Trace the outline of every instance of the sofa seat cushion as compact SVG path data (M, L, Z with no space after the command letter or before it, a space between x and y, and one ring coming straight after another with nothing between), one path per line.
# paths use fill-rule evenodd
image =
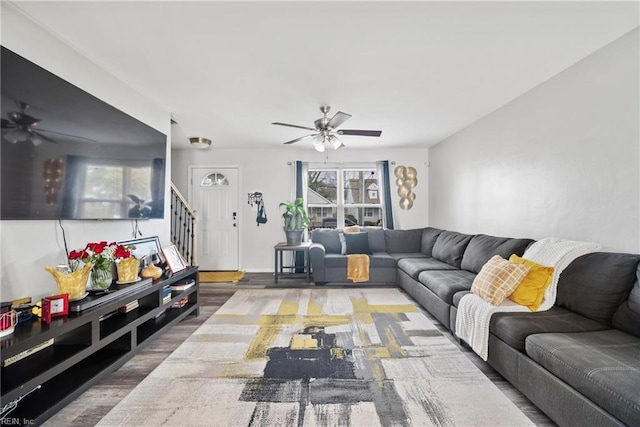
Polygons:
M369 266L370 269L379 268L396 268L396 260L387 254L385 253L375 253L369 257L370 261ZM338 268L345 269L345 273L346 275L347 263L347 256L338 254L326 254L325 259L325 268L331 269Z
M397 262L395 259L388 254L383 252L374 252L370 257L370 268L396 268Z
M426 270L457 270L456 268L434 258L420 257L420 258L409 257L407 258L398 259L398 268L417 281L420 273ZM397 254L391 254L392 257Z
M543 333L556 333L596 331L610 329L610 327L560 307L554 306L549 311L539 312L493 313L490 322L490 333L517 350L525 353L525 340L529 335Z
M528 336L526 343L526 352L537 363L627 425L640 425L640 338L639 338L614 329L605 331L577 333L540 334Z
M405 258L431 258L419 252L412 252L410 253L390 253L389 255L393 257L394 259L399 260Z
M461 299L466 295L472 292L469 291L471 290L464 290L455 293L453 299L453 306L458 307Z
M347 259L346 255L337 254L333 253L326 253L324 263L326 269L333 268L344 268L346 271L347 265Z
M461 291L470 289L476 274L463 270L432 270L421 272L418 277L419 282L421 283L449 305L453 305L453 298L455 294Z

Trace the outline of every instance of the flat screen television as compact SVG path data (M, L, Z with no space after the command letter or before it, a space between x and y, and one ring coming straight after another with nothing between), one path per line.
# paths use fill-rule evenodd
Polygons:
M165 177L167 138L164 134L121 111L4 47L1 47L1 92L0 199L0 219L132 219L164 217Z

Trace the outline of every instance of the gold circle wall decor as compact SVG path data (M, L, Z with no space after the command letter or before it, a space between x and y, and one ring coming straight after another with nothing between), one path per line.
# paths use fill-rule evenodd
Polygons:
M417 171L414 167L397 166L394 171L396 178L396 184L398 187L397 193L400 198L399 205L404 210L410 210L417 196L411 190L418 185Z

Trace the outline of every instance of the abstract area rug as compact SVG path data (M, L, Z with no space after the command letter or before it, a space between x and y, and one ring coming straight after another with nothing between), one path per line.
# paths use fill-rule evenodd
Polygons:
M244 271L210 271L206 272L199 272L199 282L217 283L224 282L233 283L237 283L244 277L245 273Z
M240 290L128 395L101 420L99 426L160 426L394 426L509 426L532 425L529 419L492 383L434 326L409 297L396 288L361 289L276 289Z

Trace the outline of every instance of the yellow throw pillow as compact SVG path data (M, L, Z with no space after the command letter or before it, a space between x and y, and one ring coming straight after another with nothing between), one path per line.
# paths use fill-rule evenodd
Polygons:
M532 311L537 311L541 304L546 290L552 281L554 271L554 267L547 267L513 254L509 259L510 262L521 264L529 267L529 272L520 284L508 298L521 305L526 306Z
M477 295L493 305L499 305L515 290L528 273L529 267L522 264L512 263L496 254L484 265L474 280L471 287L471 292Z

